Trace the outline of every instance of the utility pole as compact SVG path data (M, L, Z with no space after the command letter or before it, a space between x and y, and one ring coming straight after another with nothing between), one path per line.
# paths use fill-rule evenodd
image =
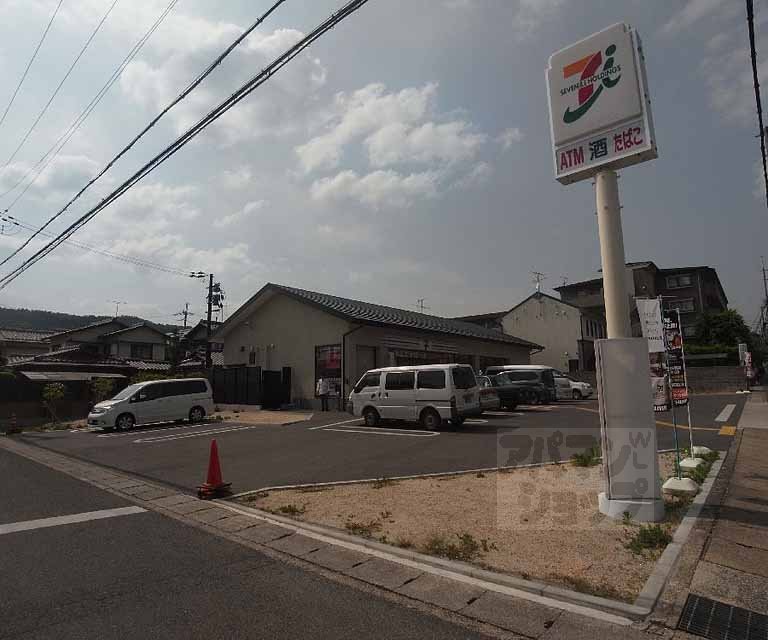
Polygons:
M761 331L764 339L768 338L768 334L766 325L768 321L768 296L768 277L764 257L761 256L762 271L764 290L764 299L761 308L762 324Z
M212 365L211 352L211 345L210 341L211 335L212 310L213 300L214 276L211 272L209 275L209 282L207 300L207 316L206 339L206 350L205 365L206 369L211 369Z
M186 302L184 310L174 314L174 316L182 316L184 320L183 321L183 328L187 328L188 324L187 319L188 321L188 316L192 316L196 313L189 311L189 302Z
M122 304L126 304L128 303L124 301L110 300L108 302L115 304L115 312L114 316L116 319L119 315L119 306Z
M425 310L429 310L431 308L427 306L425 306L425 298L421 298L417 299L417 308L419 308L420 312L420 313L424 313Z

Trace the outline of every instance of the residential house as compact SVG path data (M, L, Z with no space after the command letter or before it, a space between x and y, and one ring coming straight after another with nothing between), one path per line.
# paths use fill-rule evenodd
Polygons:
M627 275L628 295L630 299L630 317L633 335L637 336L641 335L639 318L634 300L637 297L662 297L665 311L680 310L684 337L692 338L696 335L696 323L704 312L714 313L728 309L728 300L715 268L707 266L695 266L661 269L651 261L627 263ZM601 276L593 279L567 284L555 288L563 301L604 315L603 285Z
M46 340L54 331L7 328L0 328L0 364L11 364L17 361L27 359L35 355L48 352L51 348Z
M530 352L542 349L539 344L471 323L270 283L255 294L224 322L213 337L224 344L223 356L225 368L260 368L273 371L290 367L290 395L293 402L306 406L319 406L315 393L318 377L329 379L335 396L344 399L363 372L375 367L450 362L469 363L477 370L493 364L530 363Z

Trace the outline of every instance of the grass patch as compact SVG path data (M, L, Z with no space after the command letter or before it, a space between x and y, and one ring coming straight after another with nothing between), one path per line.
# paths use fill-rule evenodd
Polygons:
M301 493L317 493L327 491L332 487L328 486L317 486L315 487L307 487L297 489Z
M400 548L409 549L414 547L414 543L408 538L399 537L394 542L395 546Z
M626 600L617 589L611 586L603 584L594 584L583 578L576 576L572 576L555 573L550 573L547 577L548 580L559 582L578 592L600 597L616 600Z
M658 524L651 525L641 525L630 539L626 546L630 550L634 553L641 554L647 550L663 550L672 540L672 536L667 528Z
M456 534L457 541L455 542L442 535L433 535L420 550L429 554L447 558L452 560L471 561L479 558L482 554L497 549L495 544L485 539L477 540L469 533L464 533L460 534Z
M372 482L371 486L375 489L380 489L397 484L397 481L391 479L386 477L382 477Z
M372 538L374 534L382 529L382 523L380 519L374 519L367 522L359 522L352 519L351 515L345 525L345 529L352 534L367 538Z
M573 454L571 458L574 465L580 467L590 467L598 465L600 463L601 451L598 446L594 446L582 453Z
M290 516L298 516L303 515L306 511L306 505L298 506L294 504L286 504L288 505L283 505L276 508L275 512Z

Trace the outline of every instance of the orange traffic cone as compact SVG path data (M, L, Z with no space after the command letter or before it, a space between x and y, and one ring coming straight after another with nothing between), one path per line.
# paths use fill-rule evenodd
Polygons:
M232 483L223 483L221 467L218 452L217 442L214 438L211 443L209 462L206 482L202 485L198 487L198 497L202 499L209 499L226 495L230 493L229 489Z

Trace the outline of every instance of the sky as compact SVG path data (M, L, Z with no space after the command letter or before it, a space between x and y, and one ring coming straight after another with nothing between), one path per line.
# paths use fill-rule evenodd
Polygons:
M632 24L643 40L660 157L619 173L627 261L653 260L660 268L707 264L717 269L731 305L751 324L759 313L768 216L762 179L744 5L734 0L371 0L80 230L72 239L179 269L213 272L227 294L227 316L268 281L410 309L422 298L429 313L452 316L509 309L533 291L532 270L546 274L542 290L595 276L600 264L593 186L587 181L564 187L554 180L545 77L549 54L615 22ZM180 0L74 136L8 213L36 227L53 215L147 123L273 2ZM0 130L0 194L17 184L86 107L170 0L119 0L20 151L7 162L113 0L65 0ZM121 312L169 323L188 301L197 320L204 312L203 282L135 266L64 245L0 291L0 306L37 308L74 313L111 314L118 299ZM337 9L344 0L288 0L193 93L174 109L50 228L63 229L193 123ZM4 110L59 0L6 0L0 4L0 108ZM768 84L768 5L755 3L759 75ZM0 261L27 237L6 228L0 238ZM0 197L0 208L7 209L23 186ZM4 275L17 260L0 267ZM22 255L41 245L35 240Z

